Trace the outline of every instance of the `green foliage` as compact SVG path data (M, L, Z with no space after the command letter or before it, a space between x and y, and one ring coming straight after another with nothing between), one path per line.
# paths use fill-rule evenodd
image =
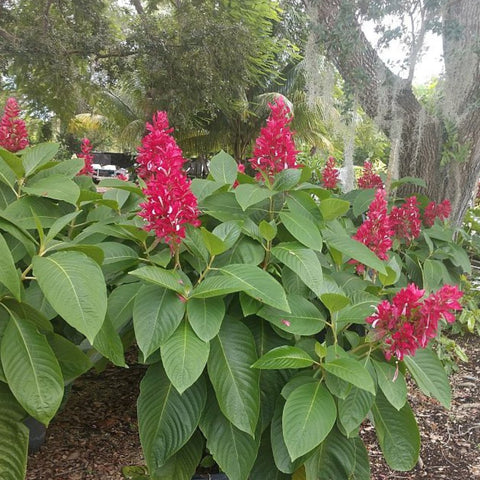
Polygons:
M379 442L387 462L393 469L408 470L417 463L419 448L419 430L407 401L406 371L424 392L448 408L451 398L448 379L434 349L421 350L397 363L385 360L381 344L365 321L380 301L414 281L429 292L446 283L458 283L470 266L459 240L448 224L438 222L409 244L397 240L388 263L352 237L368 202L362 194L337 195L304 182L303 175L290 171L279 172L271 184L255 183L238 173L232 159L224 153L216 157L210 177L193 185L200 197L202 228L191 229L176 253L145 231L137 215L143 192L134 184L106 181L107 193L99 193L88 177L74 177L73 165L55 162L51 157L56 147L42 146L16 155L2 155L0 183L6 192L0 213L0 248L3 260L0 277L0 409L0 430L13 446L5 458L6 444L0 440L0 459L21 479L25 468L25 431L19 422L28 414L47 424L55 414L62 399L63 387L103 358L124 366L123 348L135 341L148 368L141 385L138 407L140 437L150 477L189 479L200 461L204 446L231 480L245 480L255 472L271 471L266 478L289 478L303 468L308 478L368 478L369 470L365 448L358 434L361 423L373 417ZM36 181L50 186L49 194L37 196ZM363 277L356 274L352 259L367 266ZM68 196L52 194L73 183Z

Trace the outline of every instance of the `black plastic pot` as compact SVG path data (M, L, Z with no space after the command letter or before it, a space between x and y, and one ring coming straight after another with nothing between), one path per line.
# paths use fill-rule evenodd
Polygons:
M43 444L45 440L46 434L46 427L39 421L32 417L27 417L23 423L28 427L29 431L29 439L28 452L33 453L37 452Z

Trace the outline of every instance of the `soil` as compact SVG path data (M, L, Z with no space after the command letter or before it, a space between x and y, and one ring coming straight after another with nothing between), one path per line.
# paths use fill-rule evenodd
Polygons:
M133 363L128 370L110 367L100 374L90 373L77 380L65 408L54 419L48 429L45 443L38 452L29 456L26 480L123 480L122 467L132 465L144 465L140 446L136 416L136 400L139 390L139 383L144 373L144 367ZM453 400L451 410L446 410L436 401L427 397L414 387L410 389L410 401L419 423L422 439L421 460L411 472L393 472L384 462L372 427L366 424L363 429L362 434L370 455L372 480L391 480L438 479L461 480L480 479L480 336L468 336L455 339L469 355L470 362L460 364L459 370L452 375Z

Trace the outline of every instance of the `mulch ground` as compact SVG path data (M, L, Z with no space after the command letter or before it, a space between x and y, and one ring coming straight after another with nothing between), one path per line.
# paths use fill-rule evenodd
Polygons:
M139 441L136 417L136 400L144 370L142 366L133 364L128 370L110 367L100 374L90 373L77 380L65 408L56 416L48 429L45 443L38 452L29 456L26 480L124 480L121 470L123 466L144 464ZM459 370L452 377L453 397L452 408L448 411L413 387L410 393L410 401L420 426L422 441L421 460L412 472L393 472L386 465L376 442L373 427L365 425L362 434L370 454L373 480L393 480L436 479L461 480L480 479L480 337L469 336L456 339L458 343L464 347L470 359L469 363L461 364Z

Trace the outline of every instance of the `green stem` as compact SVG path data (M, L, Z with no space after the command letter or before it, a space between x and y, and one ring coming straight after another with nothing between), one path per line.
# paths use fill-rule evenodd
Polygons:
M207 274L211 269L211 267L215 258L215 255L212 255L208 264L204 270L201 274L196 284L197 287L203 280Z

